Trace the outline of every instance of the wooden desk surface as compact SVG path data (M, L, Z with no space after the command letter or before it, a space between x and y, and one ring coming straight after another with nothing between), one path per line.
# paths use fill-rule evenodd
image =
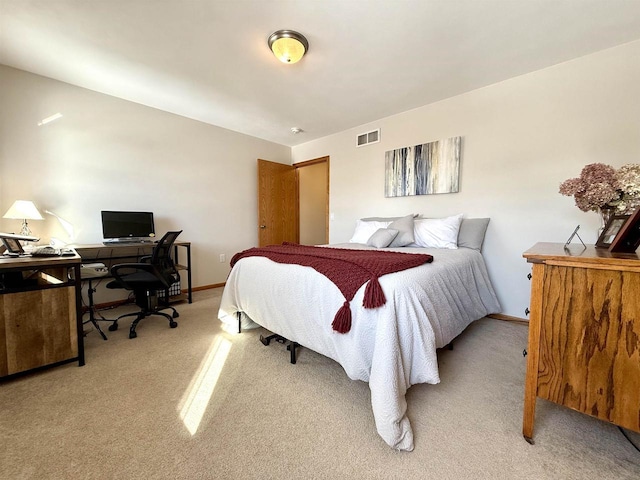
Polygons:
M39 257L24 256L18 257L0 256L0 270L5 269L32 268L39 268L43 266L71 265L80 264L82 259L77 253L75 255L61 256Z

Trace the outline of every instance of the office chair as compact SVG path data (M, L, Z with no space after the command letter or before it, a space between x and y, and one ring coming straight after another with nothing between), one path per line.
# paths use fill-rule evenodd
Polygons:
M126 316L136 316L130 327L129 338L137 338L136 328L139 321L148 316L153 315L163 316L169 320L169 326L174 329L178 324L173 319L179 317L178 312L172 307L168 305L168 291L172 284L178 280L178 274L171 257L173 244L182 231L170 231L165 234L155 246L150 256L142 257L140 263L126 263L113 265L110 270L115 280L107 284L107 288L115 289L122 288L133 292L136 304L140 309L140 311L122 315L115 319L109 330L114 332L118 327L118 321ZM164 289L165 295L164 304L159 305L157 292ZM162 310L168 309L173 310L172 316Z

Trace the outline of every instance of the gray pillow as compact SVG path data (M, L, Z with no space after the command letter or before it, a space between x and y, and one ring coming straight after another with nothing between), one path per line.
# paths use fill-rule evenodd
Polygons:
M403 247L414 243L414 218L413 213L404 217L399 218L391 223L387 228L398 230L398 234L389 246L393 248L398 247Z
M479 250L481 250L486 231L490 218L463 218L459 229L458 238L458 247L464 247Z
M379 228L368 240L366 245L371 246L378 248L384 248L390 245L393 240L395 239L398 234L398 230L386 228Z

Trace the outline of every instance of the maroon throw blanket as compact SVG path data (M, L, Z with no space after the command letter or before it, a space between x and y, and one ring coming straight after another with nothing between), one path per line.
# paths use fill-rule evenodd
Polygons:
M251 256L262 256L279 263L296 264L312 267L333 282L345 297L345 302L336 314L332 325L333 329L341 333L347 333L351 327L351 313L349 303L362 285L368 281L363 300L363 308L376 308L385 304L386 299L377 278L381 276L432 262L433 256L426 254L411 254L396 252L349 249L308 246L289 243L245 250L234 255L230 263L232 268L240 259Z

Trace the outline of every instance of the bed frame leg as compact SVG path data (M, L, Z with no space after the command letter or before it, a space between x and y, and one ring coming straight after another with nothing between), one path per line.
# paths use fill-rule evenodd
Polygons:
M277 334L273 334L266 337L262 335L260 335L260 340L263 345L267 346L269 345L271 340L274 340L278 342L283 344L286 343L287 339Z
M287 346L287 350L291 351L290 352L290 363L292 364L296 364L296 350L300 345L296 342L292 342L288 345Z
M266 346L270 344L271 340L275 340L276 342L284 344L288 342L286 349L290 352L290 364L296 364L296 349L301 346L296 342L290 341L280 335L276 334L272 334L267 336L260 335L259 339L262 344Z
M241 312L239 311L237 312L238 324L238 332L240 335L241 331Z

